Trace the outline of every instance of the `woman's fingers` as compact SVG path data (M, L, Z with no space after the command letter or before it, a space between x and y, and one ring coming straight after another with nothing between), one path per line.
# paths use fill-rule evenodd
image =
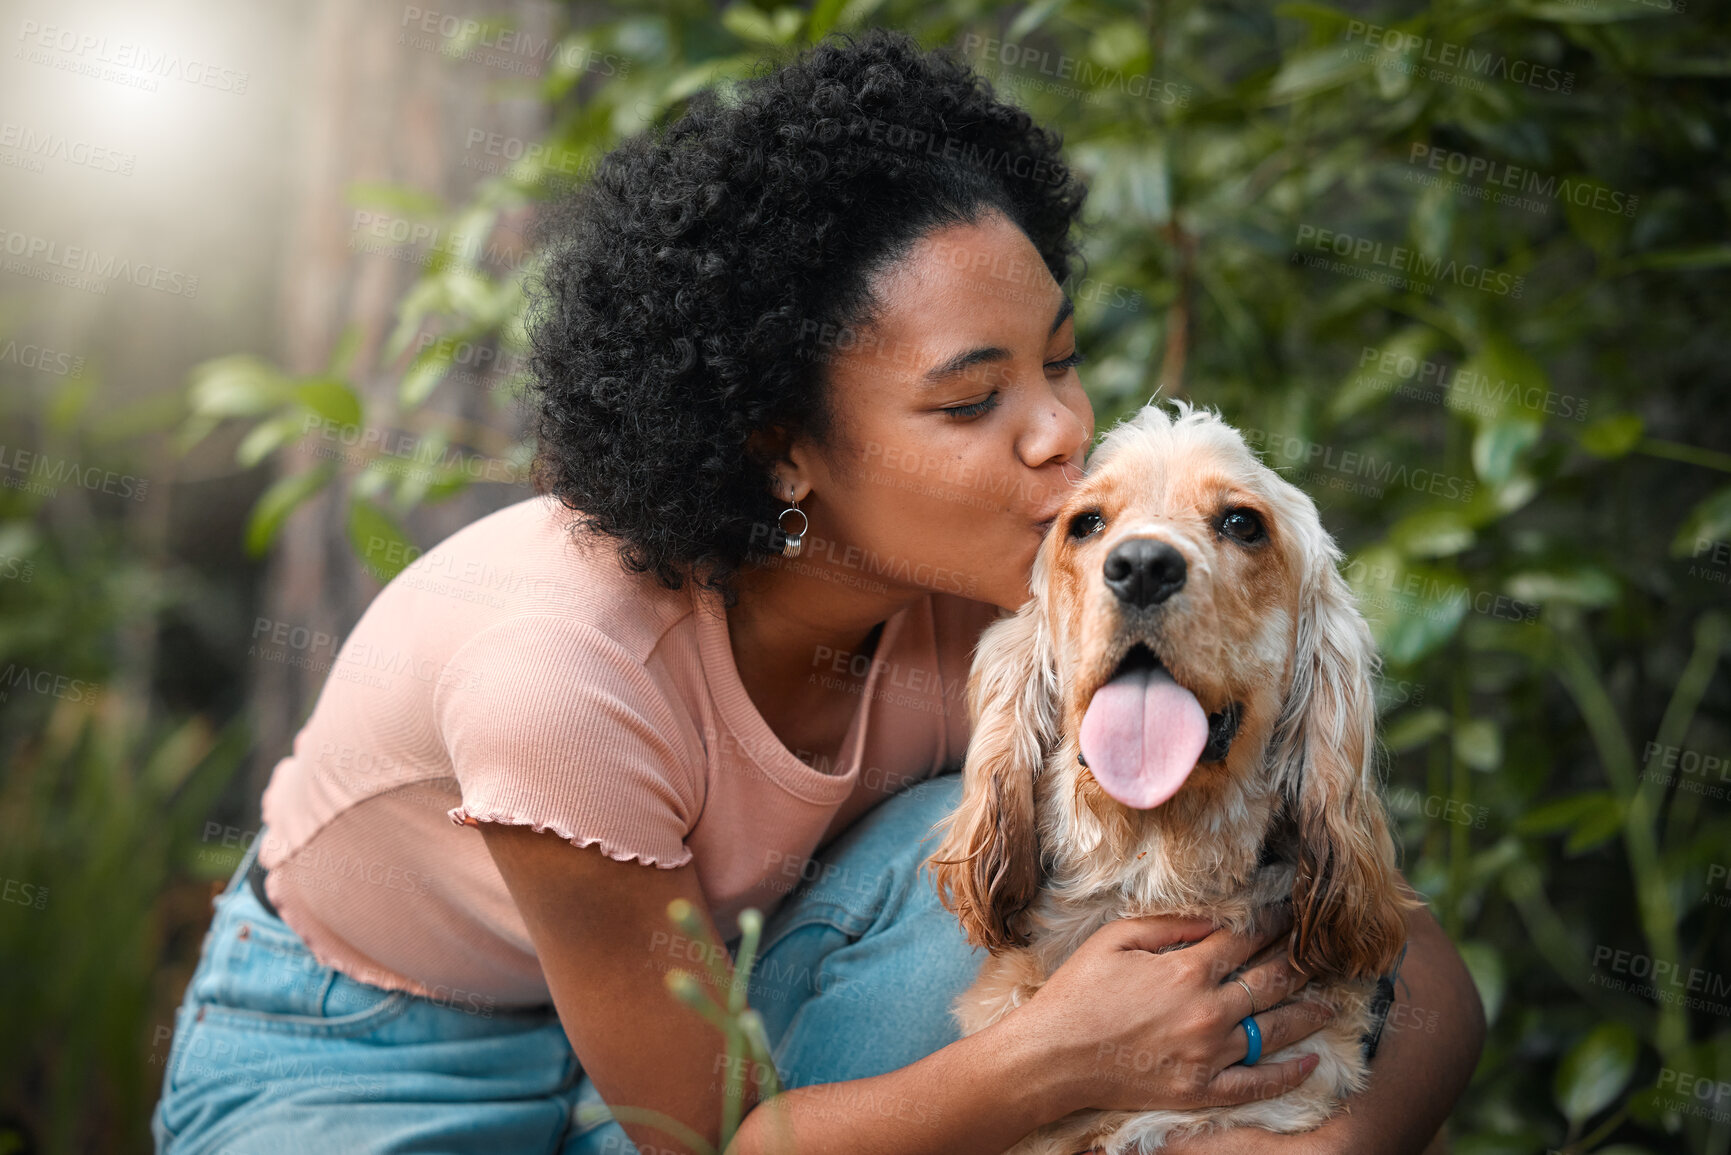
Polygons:
M1137 950L1160 953L1179 944L1194 944L1212 936L1214 929L1212 923L1205 919L1179 917L1167 915L1153 915L1121 918L1108 923L1097 934L1114 949Z
M1223 979L1232 974L1276 938L1286 935L1292 928L1293 916L1291 904L1282 902L1268 907L1262 917L1265 921L1253 932L1235 934L1224 928L1217 929L1193 948L1207 963L1217 979Z
M1290 998L1308 983L1310 976L1294 967L1283 953L1228 978L1221 984L1222 1002L1227 1011L1236 1013L1237 1017L1271 1008ZM1246 985L1241 987L1236 980L1241 980ZM1245 986L1249 988L1250 994L1246 995Z
M1204 1090L1201 1106L1228 1106L1276 1097L1297 1087L1307 1078L1315 1063L1307 1063L1309 1056L1275 1063L1259 1064L1253 1067L1231 1066L1221 1071Z
M1337 1013L1325 1003L1309 1000L1301 1000L1258 1013L1254 1018L1262 1039L1262 1054L1275 1054L1290 1044L1310 1035L1333 1020ZM1224 1061L1228 1064L1240 1064L1249 1052L1248 1036L1240 1019L1232 1024L1228 1040L1224 1045Z

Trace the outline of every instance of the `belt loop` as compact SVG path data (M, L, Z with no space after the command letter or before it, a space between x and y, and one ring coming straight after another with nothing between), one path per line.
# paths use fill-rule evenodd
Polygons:
M280 916L269 898L264 885L264 879L268 872L259 861L259 849L266 835L267 828L261 825L258 835L249 849L247 857L243 862L245 869L247 882L257 901L271 917L281 920Z

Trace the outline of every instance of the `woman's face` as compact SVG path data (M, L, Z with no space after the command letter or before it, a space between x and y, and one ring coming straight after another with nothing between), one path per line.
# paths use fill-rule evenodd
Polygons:
M974 223L934 230L874 282L876 322L858 330L811 334L827 364L835 420L827 447L798 442L788 456L799 468L796 484L811 523L800 560L835 570L834 579L871 588L942 591L1014 609L1026 602L1037 547L1069 488L1079 479L1094 430L1093 410L1077 374L1073 308L1024 232L995 210Z

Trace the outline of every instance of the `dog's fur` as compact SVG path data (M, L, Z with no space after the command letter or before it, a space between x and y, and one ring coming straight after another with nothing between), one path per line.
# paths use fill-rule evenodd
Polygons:
M1321 998L1341 1009L1333 1023L1266 1058L1269 1063L1318 1052L1320 1065L1299 1087L1279 1097L1235 1106L1153 1111L1080 1111L1034 1132L1013 1148L1014 1155L1069 1155L1095 1146L1109 1155L1156 1151L1169 1139L1234 1125L1290 1132L1315 1128L1368 1079L1360 1042L1376 977L1390 969L1406 938L1405 911L1421 904L1402 889L1375 768L1374 643L1337 566L1341 556L1308 497L1262 464L1218 414L1172 402L1176 416L1151 403L1104 438L1036 556L1032 600L982 633L967 688L973 731L964 767L964 795L930 860L940 897L991 956L953 1009L965 1035L985 1028L1030 998L1083 941L1111 919L1153 914L1200 917L1238 933L1251 930L1267 904L1291 897L1294 916L1289 958L1312 978L1298 998ZM1236 703L1240 722L1225 759L1199 763L1175 795L1151 810L1128 809L1107 795L1080 761L1077 737L1090 698L1140 640L1211 716ZM1187 584L1162 604L1126 608L1105 585L1101 564L1117 543L1139 535L1177 548L1187 563ZM1234 507L1258 513L1267 538L1251 546L1220 532L1221 516ZM1104 527L1074 541L1069 527L1089 511L1102 516Z

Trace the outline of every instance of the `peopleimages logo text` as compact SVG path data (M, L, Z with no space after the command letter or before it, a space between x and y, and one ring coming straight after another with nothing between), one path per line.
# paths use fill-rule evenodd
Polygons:
M197 276L146 262L138 262L74 245L64 245L52 239L0 227L0 253L106 280L122 280L138 286L190 298L196 297L199 283Z
M1639 202L1639 197L1583 180L1570 180L1523 167L1429 145L1421 141L1411 144L1408 163L1462 178L1468 182L1510 190L1523 195L1552 201L1563 200L1579 207L1633 217Z
M1295 244L1301 248L1330 252L1356 262L1373 264L1398 272L1411 274L1417 279L1431 283L1446 282L1520 300L1524 289L1524 277L1496 271L1470 262L1458 262L1452 258L1430 257L1414 249L1304 224L1299 227Z
M246 94L250 78L248 72L182 56L177 52L130 41L111 41L109 37L91 34L56 25L45 25L29 18L21 22L17 39L28 47L59 52L81 63L93 66L107 66L144 74L148 78L170 79L238 95Z
M1346 37L1349 41L1362 39L1367 46L1391 53L1418 54L1421 61L1472 75L1502 80L1544 91L1572 94L1575 78L1573 73L1487 51L1479 51L1458 43L1438 40L1357 20L1349 20Z

